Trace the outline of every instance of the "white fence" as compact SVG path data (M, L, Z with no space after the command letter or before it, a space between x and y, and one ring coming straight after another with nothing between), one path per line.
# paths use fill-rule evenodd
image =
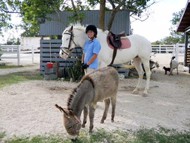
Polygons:
M5 61L9 61L10 62L11 60L11 64L13 62L12 59L15 60L13 59L17 60L17 65L21 65L21 57L22 59L23 63L24 62L23 60L27 60L31 58L32 64L34 63L34 57L36 57L34 53L37 52L39 52L39 50L35 50L35 52L33 47L31 50L23 51L21 49L21 45L0 45L0 49L1 49L2 56L0 56L0 59L4 60L5 58ZM24 58L26 59L23 59Z
M171 58L169 57L175 56L177 61L180 62L184 62L185 46L185 44L176 44L174 45L152 45L152 52L158 54L156 55L163 54L161 55L166 55L169 60ZM33 51L22 51L20 45L0 45L0 49L3 51L4 55L0 57L2 58L0 59L17 59L17 64L20 65L21 52L22 53L28 52L32 53L30 54L32 59L32 63L34 63L34 48L30 49ZM190 49L190 44L189 47Z
M180 62L184 62L185 48L185 44L175 44L173 45L152 45L152 51L153 53L162 54L171 54L171 56L175 56L177 61ZM190 44L189 47L190 49Z
M17 65L20 65L20 45L0 45L0 47L2 54L7 54L10 56L1 56L0 58L3 59L17 59Z

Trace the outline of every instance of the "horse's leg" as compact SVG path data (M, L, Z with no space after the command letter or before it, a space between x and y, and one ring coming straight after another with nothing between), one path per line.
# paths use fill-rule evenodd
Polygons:
M83 120L82 126L84 129L86 122L87 124L87 119L88 111L88 107L85 106L83 112L84 117Z
M91 105L89 107L89 117L90 123L89 132L92 133L94 120L95 106Z
M146 74L146 84L145 89L143 95L143 96L147 96L148 94L150 79L151 74L150 67L150 63L148 59L142 59L142 63L143 63Z
M111 121L114 122L115 113L116 103L116 96L111 98L112 110Z
M104 123L105 118L106 119L109 107L110 103L110 98L104 100L105 106L104 112L101 120L101 123Z
M138 81L138 82L135 89L133 90L133 94L138 94L139 89L143 78L144 73L142 67L141 63L141 59L138 57L137 57L133 59L133 64L135 67L137 71L139 76Z

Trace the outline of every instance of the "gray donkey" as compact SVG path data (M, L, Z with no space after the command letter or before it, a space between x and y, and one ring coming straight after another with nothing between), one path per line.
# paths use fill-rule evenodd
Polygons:
M79 135L79 131L81 127L81 124L80 117L83 110L84 117L82 125L84 128L87 121L88 110L89 108L89 115L90 123L89 132L92 132L94 119L94 114L96 107L97 102L105 100L104 101L105 103L105 107L102 119L101 118L101 123L104 123L105 118L106 119L110 102L111 102L112 106L112 108L111 121L114 122L115 111L116 103L116 95L117 93L119 80L117 71L112 67L106 67L85 75L79 84L73 91L71 95L69 96L67 104L67 108L62 108L61 106L55 105L60 111L64 113L64 125L66 130L68 134L74 137L75 135L75 137Z

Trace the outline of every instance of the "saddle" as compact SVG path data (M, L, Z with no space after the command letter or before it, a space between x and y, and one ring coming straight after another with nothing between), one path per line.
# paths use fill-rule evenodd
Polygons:
M117 49L121 49L122 46L121 37L125 37L126 36L125 32L121 32L120 34L115 34L110 31L107 36L107 42L109 47L113 49L112 61L111 62L108 66L112 66L112 64L113 64L117 53Z
M121 42L121 37L125 37L126 36L125 32L121 32L120 34L115 34L110 31L108 34L107 39L108 41L113 47L118 49L121 48L122 43Z

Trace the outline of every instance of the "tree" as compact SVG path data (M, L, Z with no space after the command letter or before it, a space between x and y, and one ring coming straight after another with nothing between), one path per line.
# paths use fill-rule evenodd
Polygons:
M6 44L9 45L20 45L20 39L18 38L13 38L15 37L11 38L8 39Z
M1 11L3 15L5 20L2 19L2 21L3 25L0 25L2 27L10 26L8 22L9 19L10 21L10 14L13 12L20 13L23 22L21 26L22 26L25 31L23 34L25 36L33 36L38 35L39 29L39 25L45 21L45 19L49 19L48 15L52 13L57 13L62 10L73 11L73 16L71 17L71 21L80 21L84 18L84 14L79 14L78 11L88 10L92 9L99 4L100 4L100 14L99 25L103 30L105 26L104 21L105 15L105 11L107 10L111 11L111 16L108 25L108 30L110 30L117 12L121 10L130 10L132 15L130 16L135 15L140 18L141 13L152 4L154 3L154 0L138 0L140 1L132 0L85 0L51 0L2 0L0 3L1 8L0 11ZM150 4L148 3L151 2Z
M107 28L108 26L108 30L110 30L112 26L114 19L118 11L123 10L129 10L131 12L130 15L130 16L134 16L134 18L140 20L141 15L144 11L145 10L149 7L155 3L155 1L153 0L122 0L107 0L107 4L105 4L105 9L111 11L111 16L108 23ZM102 0L88 0L89 5L94 6L100 3L100 6L101 4L103 8L104 6L104 2L103 4ZM101 11L100 15L105 15L105 11ZM100 19L102 18L101 16ZM102 26L101 27L102 29Z
M1 0L0 3L0 17L1 15L0 20L0 34L2 34L2 30L5 29L9 28L9 29L13 27L14 25L15 24L11 23L11 14L15 14L19 13L19 9L20 1L18 0Z
M108 0L106 4L106 0L88 0L84 1L80 0L54 0L56 1L48 0L24 0L22 3L21 9L23 17L24 24L23 28L27 31L23 34L25 35L29 35L30 34L34 35L39 33L35 32L39 30L39 23L44 21L44 19L48 19L47 15L53 12L57 12L61 10L64 10L73 11L73 16L71 17L71 21L79 21L81 22L84 17L84 15L83 14L79 14L78 11L87 10L91 9L91 7L94 7L100 4L100 12L99 27L104 30L105 28L104 20L105 18L105 11L107 10L111 11L111 16L108 25L108 30L110 30L117 12L121 10L130 10L132 15L130 16L135 15L140 18L141 13L147 8L154 3L154 0L142 0L138 1L134 0ZM150 4L147 2L151 2Z
M105 28L105 8L106 0L100 0L100 11L99 24L100 30L101 28L104 32Z
M45 19L48 19L48 14L59 11L59 8L61 4L61 0L27 0L23 0L23 1L20 6L21 14L23 22L22 27L23 27L25 31L22 35L25 36L34 36L38 35L39 29L39 25L45 21Z

